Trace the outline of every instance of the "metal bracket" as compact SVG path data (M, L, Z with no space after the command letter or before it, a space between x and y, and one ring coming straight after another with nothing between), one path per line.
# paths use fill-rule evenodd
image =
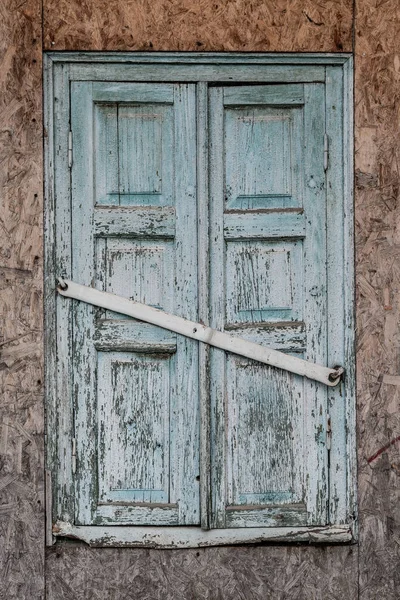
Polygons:
M331 418L329 414L327 415L326 432L326 448L329 452L331 449L332 431L331 422Z
M73 161L73 144L72 131L69 131L68 138L68 166L71 170L72 167Z
M324 171L327 171L329 163L329 138L327 134L325 132L324 137Z
M340 381L345 373L345 369L343 367L339 366L335 366L333 371L332 372L328 377L329 381L334 382L336 382L335 385Z
M72 473L75 474L76 472L76 437L72 438Z

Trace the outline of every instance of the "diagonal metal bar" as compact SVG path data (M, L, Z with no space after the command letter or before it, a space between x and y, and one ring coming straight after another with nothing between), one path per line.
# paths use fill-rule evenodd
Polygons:
M283 353L211 328L196 322L188 320L138 302L133 301L117 295L100 291L68 280L60 279L57 289L62 296L78 300L99 307L123 314L152 324L229 352L267 364L322 383L328 386L336 386L340 381L344 371L342 367L329 368Z

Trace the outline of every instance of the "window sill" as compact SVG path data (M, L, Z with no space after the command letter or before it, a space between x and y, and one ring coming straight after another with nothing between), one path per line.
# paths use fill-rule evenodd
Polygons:
M295 543L300 542L312 544L339 544L352 542L353 538L350 526L345 525L314 527L245 528L241 529L217 529L206 531L196 527L132 527L110 526L78 526L65 522L58 521L53 527L53 535L57 537L66 537L83 541L92 547L123 547L172 548L178 549L228 545L236 545L269 542L278 542Z

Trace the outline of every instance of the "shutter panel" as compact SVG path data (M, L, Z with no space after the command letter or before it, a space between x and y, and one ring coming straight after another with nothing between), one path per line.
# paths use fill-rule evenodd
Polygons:
M73 138L72 199L72 278L77 282L138 300L191 319L197 319L197 251L195 85L73 82L71 90L71 122ZM198 346L196 342L167 332L159 328L75 301L73 327L74 395L77 456L76 475L76 524L182 525L199 523L199 467Z
M210 88L211 326L321 364L327 361L326 284L326 211L323 145L325 126L324 86L320 84L220 87ZM326 522L327 458L325 431L327 391L325 386L285 372L212 349L210 362L211 384L211 527L249 527L321 524Z

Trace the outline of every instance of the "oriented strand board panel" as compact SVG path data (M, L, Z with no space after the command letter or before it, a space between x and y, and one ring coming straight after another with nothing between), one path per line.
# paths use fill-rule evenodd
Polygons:
M344 547L265 547L214 548L182 551L178 550L167 551L128 549L123 550L95 549L75 545L67 542L47 552L47 600L121 600L160 600L189 600L193 599L214 600L353 600L357 597L357 550L356 546Z
M383 599L394 600L400 596L400 377L400 172L400 5L398 0L357 0L356 31L356 177L357 303L358 359L358 431L359 461L360 547L360 598L367 600Z
M63 50L109 50L210 51L321 51L352 51L352 0L322 0L317 3L312 0L129 0L122 2L118 0L44 0L44 41L46 49Z
M0 73L0 363L0 599L40 600L44 593L43 421L42 365L43 361L42 334L42 182L41 60L41 6L38 0L0 2L0 54L2 61Z

